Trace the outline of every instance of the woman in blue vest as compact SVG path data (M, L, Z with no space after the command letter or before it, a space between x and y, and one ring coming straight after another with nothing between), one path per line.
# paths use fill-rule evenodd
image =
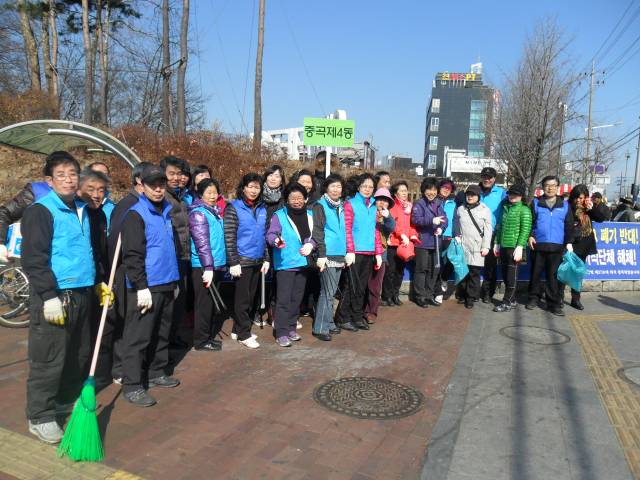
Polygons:
M335 324L333 318L333 304L335 295L345 263L346 247L346 229L344 217L344 206L342 199L344 182L341 176L332 173L325 180L322 186L323 195L313 207L313 228L312 237L317 245L318 254L317 265L319 269L321 287L319 297L315 309L315 316L313 328L313 335L321 341L330 341L333 334L339 334L340 330Z
M295 332L299 315L299 308L304 294L308 272L309 256L316 246L311 237L313 226L312 212L306 208L307 192L303 186L297 183L291 183L286 188L284 194L286 206L276 211L271 219L266 238L267 242L273 249L273 259L277 280L276 307L274 315L274 325L277 344L282 347L290 347L292 341L298 341L302 338Z
M191 237L191 255L192 279L194 290L195 306L193 344L196 351L220 351L223 343L215 339L222 327L223 319L220 315L215 315L212 294L209 289L214 280L215 273L220 274L226 269L226 254L224 242L223 220L216 205L219 193L219 183L214 179L207 178L200 181L196 189L197 195L196 199L189 209L189 226Z
M454 182L448 178L444 178L438 182L438 197L442 200L443 209L447 218L447 226L443 232L440 250L445 253L453 237L453 226L456 207L456 202L455 195L456 187ZM448 289L448 280L453 276L453 266L450 262L443 258L442 263L442 267L439 273L439 281L436 285L436 291L434 301L441 304L444 299ZM438 285L440 285L441 293L436 292Z
M234 330L231 335L244 346L254 349L260 346L256 339L256 335L251 334L252 315L258 307L258 299L260 273L266 274L269 269L268 252L265 237L267 222L266 209L261 199L262 189L262 177L256 173L248 173L243 176L236 190L236 199L227 205L224 215L224 237L230 274L235 280L234 309Z
M377 209L373 196L374 190L374 177L367 172L357 179L357 193L345 203L345 221L347 245L347 253L345 257L347 283L336 314L336 324L341 328L348 331L369 330L369 326L363 318L363 311L368 282L375 264L378 268L382 265L382 257L383 249L379 232L376 227Z
M529 285L529 297L526 309L533 310L537 306L546 307L553 315L564 316L563 301L557 278L557 272L562 260L564 250L573 251L574 223L574 216L569 204L563 197L557 195L559 184L558 176L547 176L542 180L543 196L534 199L531 205L532 213L532 229L528 243L531 253L531 275ZM545 287L546 306L542 301L541 288L541 276L544 271L546 280Z

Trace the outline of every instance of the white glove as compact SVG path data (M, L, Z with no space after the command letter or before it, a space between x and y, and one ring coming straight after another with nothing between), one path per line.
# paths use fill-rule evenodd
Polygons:
M405 234L401 234L401 241L403 246L408 246L410 242L410 240Z
M45 301L43 305L43 312L45 320L49 323L62 326L64 323L66 316L61 300L57 297L53 298Z
M493 253L495 257L499 257L500 255L500 248L501 248L499 244L495 244L493 247Z
M324 257L322 257L317 259L316 263L321 273L325 269L328 259Z
M433 218L433 225L440 225L443 221L442 217L438 216L437 216Z
M441 236L442 234L442 230L441 228L437 228L434 233L436 237L437 236Z
M456 243L458 244L462 244L462 237L460 236L456 236L455 239Z
M138 290L137 293L137 305L140 309L142 314L146 313L147 311L151 310L152 306L152 298L150 290L148 289Z
M307 256L313 251L313 244L309 243L305 243L301 248L299 252L300 252L301 255L306 257Z
M484 257L488 255L489 251L489 249L488 248L485 248L481 249L481 256Z
M266 261L264 261L260 271L265 274L269 271L270 265L270 263Z
M375 255L375 267L374 265L375 270L379 270L381 268L383 260L381 255Z
M348 267L355 263L355 253L347 253L345 256L345 262L347 267Z
M213 270L204 270L202 276L202 280L205 287L205 288L209 288L213 279L214 274Z
M231 266L229 269L230 275L235 278L239 278L241 276L242 272L241 265L238 264L238 265Z
M573 252L573 248L572 243L571 245L570 243L566 245L566 250L569 252Z
M3 244L0 244L0 263L7 263L8 261L8 251L7 247Z
M523 247L521 246L517 246L514 251L514 253L513 257L515 262L519 262L522 260L523 256Z
M380 212L382 216L382 217L387 218L389 215L389 210L385 208L386 209L381 209Z
M180 293L180 289L179 286L176 286L173 293L174 293L174 299L175 301L178 297Z

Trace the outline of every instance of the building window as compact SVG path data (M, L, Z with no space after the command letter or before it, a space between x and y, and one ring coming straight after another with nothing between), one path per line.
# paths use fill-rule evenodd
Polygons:
M483 157L485 154L485 132L487 101L481 100L472 100L471 104L469 133L468 152L468 156L475 157Z
M434 131L435 132L439 130L439 117L432 117L430 123L430 131Z
M433 100L432 98L431 113L435 114L440 112L440 99L436 98L434 98Z
M436 150L438 145L438 137L436 136L430 136L429 139L429 150Z
M435 170L437 165L437 155L430 154L428 157L428 162L427 169L431 170Z

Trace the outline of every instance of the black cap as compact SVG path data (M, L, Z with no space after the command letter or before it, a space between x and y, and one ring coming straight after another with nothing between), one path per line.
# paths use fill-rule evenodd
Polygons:
M497 176L497 172L494 168L490 167L485 167L481 170L480 175L482 176L480 177L485 176L492 178L496 178Z
M524 184L520 183L517 183L513 185L508 189L507 194L510 194L520 196L524 196L526 191L526 188Z
M141 182L147 184L159 181L159 180L167 182L167 178L164 170L156 165L149 165L144 168L140 176Z
M467 188L465 193L468 194L473 194L479 196L480 196L481 192L481 190L479 186L477 185L469 185Z

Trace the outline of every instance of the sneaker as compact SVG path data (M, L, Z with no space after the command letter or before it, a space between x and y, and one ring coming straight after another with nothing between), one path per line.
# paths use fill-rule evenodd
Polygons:
M292 331L294 332L290 332L288 336L289 340L294 341L299 341L303 338L301 336L296 333L298 332Z
M54 421L37 424L34 424L29 420L28 425L29 432L38 437L42 442L50 444L56 444L60 442L64 433L57 423Z
M276 339L277 344L281 347L291 347L292 344L290 338L287 336L281 336Z
M264 326L265 322L258 316L256 316L253 321L253 324L257 326L262 328Z
M502 303L500 303L500 304L495 307L494 307L493 311L501 313L502 312L506 312L510 311L512 307L511 306L510 304Z
M554 307L549 310L553 315L554 315L562 317L566 315L561 307Z
M439 305L441 305L443 302L443 295L438 295L434 297L434 301Z
M526 305L525 308L528 310L534 310L538 305L536 304L538 304L537 300L529 300Z
M296 325L296 329L298 330L303 328L303 325L299 320Z
M123 381L122 377L115 377L117 378L113 378L113 383L118 385L122 385L122 381Z
M193 350L198 351L210 352L215 351L220 351L222 348L222 344L219 342L216 342L211 341L204 343L205 344L193 348Z
M238 338L237 334L232 332L231 335L231 339L234 340L238 340ZM257 338L257 335L253 333L251 335L252 338Z
M164 375L148 380L149 388L155 387L170 388L174 388L180 385L180 381L176 378L165 375Z
M448 288L448 282L444 281L443 280L440 287L443 294L447 292Z
M134 391L125 393L124 394L125 399L131 403L137 406L144 407L149 407L154 405L157 403L154 397L148 394L146 390L141 388Z
M252 335L252 336L245 340L238 340L238 342L246 347L251 349L255 349L259 347L260 345L256 340L256 336Z

